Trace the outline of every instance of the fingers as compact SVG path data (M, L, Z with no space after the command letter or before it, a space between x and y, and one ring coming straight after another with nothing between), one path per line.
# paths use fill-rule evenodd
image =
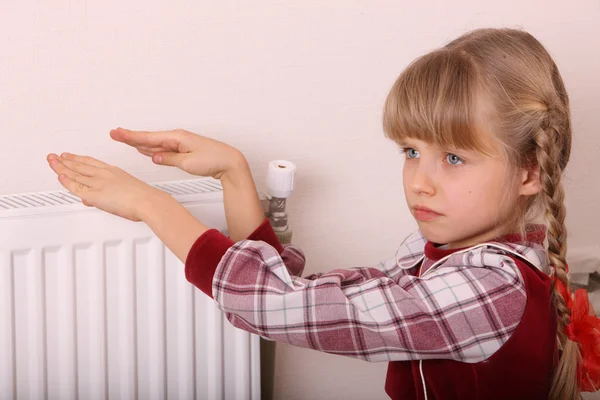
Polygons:
M175 166L179 168L183 168L181 161L184 154L180 153L168 152L162 152L159 156L158 152L154 152L146 151L138 149L139 152L151 158L154 163L156 164L170 166Z
M140 148L138 148L137 151L147 156L152 157L155 152L153 152Z
M160 152L167 152L167 150L160 148L152 148L140 147L135 148L141 153L147 155L151 155Z
M165 152L158 156L152 157L154 162L161 165L168 166L172 166L180 168L185 170L184 165L184 161L187 155L187 154L183 153Z
M182 137L180 130L160 131L153 132L147 131L133 131L122 128L118 128L110 131L111 138L137 148L156 148L165 151L171 150L178 151Z
M98 167L95 167L88 164L83 164L83 163L62 158L61 162L64 166L75 173L82 175L86 177L95 177L98 173Z
M62 153L61 156L63 160L66 160L98 168L106 168L110 167L110 165L94 158L86 156L81 156L73 154L67 153Z
M75 181L65 174L59 174L59 180L64 187L71 193L75 195L80 198L90 191L90 187L80 182ZM84 202L85 205L89 205Z
M157 152L158 154L158 151L148 151L140 149L137 149L140 153L150 157L155 164L163 164L164 166L164 162L162 162L164 158L164 154L179 154L177 153L163 153L162 157L156 155Z
M52 158L48 158L51 167L58 175L61 182L69 191L74 190L81 192L86 190L86 188L91 188L94 180L95 172L91 170L93 167L78 163L76 163L66 160L60 160L57 158ZM61 180L59 176L64 176L66 179ZM69 184L70 187L66 186L65 183Z

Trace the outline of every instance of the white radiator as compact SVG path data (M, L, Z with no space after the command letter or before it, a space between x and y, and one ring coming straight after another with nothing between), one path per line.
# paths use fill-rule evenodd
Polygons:
M0 195L0 399L111 399L260 399L260 338L233 327L216 307L213 300L185 280L184 266L144 223L130 221L84 205L67 191ZM151 184L170 194L206 225L224 231L226 227L221 186L217 180L201 178Z

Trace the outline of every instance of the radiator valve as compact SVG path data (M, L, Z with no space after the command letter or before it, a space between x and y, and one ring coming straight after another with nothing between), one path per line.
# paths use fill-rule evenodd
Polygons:
M288 216L286 210L286 199L291 195L294 188L294 181L296 166L291 162L283 160L273 160L268 164L267 183L267 192L263 202L263 209L270 222L273 229L281 243L286 244L291 243L292 231L288 224Z

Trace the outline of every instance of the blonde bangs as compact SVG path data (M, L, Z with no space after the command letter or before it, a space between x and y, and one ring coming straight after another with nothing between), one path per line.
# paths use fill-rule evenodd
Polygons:
M482 92L476 65L464 55L450 49L441 49L419 58L409 65L397 79L387 97L383 114L383 127L386 137L400 144L407 138L417 139L445 148L477 150L488 154L489 148L482 140L482 135L478 134L477 127L482 127L481 102L476 101Z

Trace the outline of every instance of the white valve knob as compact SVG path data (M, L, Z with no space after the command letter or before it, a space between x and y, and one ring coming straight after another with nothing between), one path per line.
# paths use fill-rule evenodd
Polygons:
M267 190L272 197L285 198L290 196L294 187L294 178L296 169L296 165L291 162L283 160L274 160L269 163L267 178Z

